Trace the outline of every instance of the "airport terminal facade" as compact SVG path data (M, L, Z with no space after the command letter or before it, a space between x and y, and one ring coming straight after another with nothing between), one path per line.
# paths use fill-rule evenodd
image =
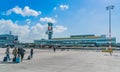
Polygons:
M71 35L70 37L62 38L54 38L48 39L34 40L34 41L33 45L40 46L51 46L55 45L62 46L74 46L89 47L93 47L108 46L109 45L109 41L110 39L104 35L98 36L96 36L91 34L89 35ZM0 47L5 47L10 46L14 47L15 45L20 44L18 40L18 36L13 35L9 34L2 34L4 35L0 35ZM116 38L114 37L111 38L112 46L116 46ZM25 46L29 45L29 43L27 44L25 44ZM120 44L118 44L119 45L120 47Z
M66 38L54 38L46 40L47 39L35 40L34 39L34 43L37 45L49 45L47 46L52 45L67 46L75 46L88 47L86 46L90 47L94 47L95 45L95 47L104 46L108 46L109 45L109 41L110 39L104 35L98 36L96 36L91 34L89 35L71 35L70 37ZM115 46L116 42L116 38L114 36L113 38L112 36L111 41L112 46Z
M16 36L9 34L2 34L4 35L0 35L0 47L5 47L9 46L14 47L14 46L18 41L18 36Z

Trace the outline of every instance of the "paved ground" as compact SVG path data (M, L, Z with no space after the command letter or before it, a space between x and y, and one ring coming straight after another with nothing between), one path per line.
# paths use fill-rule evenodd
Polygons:
M118 52L113 53L113 55L111 56L107 53L98 52L94 52L90 51L91 52L83 51L76 51L72 50L66 51L58 51L54 53L52 50L35 50L34 58L31 60L26 60L27 56L28 56L28 52L27 53L25 56L24 61L20 63L16 64L12 63L13 62L3 63L2 60L3 58L5 54L4 55L4 50L2 49L0 49L0 72L120 72L120 53ZM29 51L30 50L26 50L28 51ZM12 55L11 56L12 58Z

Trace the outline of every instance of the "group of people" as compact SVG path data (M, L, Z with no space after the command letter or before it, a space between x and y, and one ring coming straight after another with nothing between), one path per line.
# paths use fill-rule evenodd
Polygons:
M14 55L14 59L18 58L16 57L20 58L21 56L21 61L22 61L24 57L25 51L23 48L18 48L18 50L16 46L13 50L12 54Z
M12 52L12 53L14 57L13 58L13 62L17 59L21 60L22 61L24 57L26 50L20 47L16 48L18 47L15 47ZM6 53L5 51L6 55L6 58L10 61L11 60L10 55L10 47L9 45L6 49ZM31 49L30 52L29 58L30 60L33 56L33 49Z

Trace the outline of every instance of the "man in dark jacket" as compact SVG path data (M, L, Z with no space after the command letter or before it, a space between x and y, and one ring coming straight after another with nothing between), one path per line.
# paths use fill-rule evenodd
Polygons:
M30 51L31 59L33 56L33 49L31 49Z
M20 52L21 56L21 62L23 60L25 52L25 49L21 48Z
M18 57L22 56L21 57L21 61L22 61L24 57L25 51L23 48L18 48Z

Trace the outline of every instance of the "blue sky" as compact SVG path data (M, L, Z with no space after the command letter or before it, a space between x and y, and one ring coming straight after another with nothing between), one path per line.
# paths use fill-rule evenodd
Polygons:
M106 6L110 5L114 5L115 7L112 11L112 37L116 37L117 38L117 42L120 42L120 35L119 31L120 23L120 0L1 0L0 3L0 33L3 34L9 33L9 31L12 31L12 34L17 35L19 36L19 40L22 42L33 42L33 40L38 39L46 38L47 40L47 36L45 33L47 29L47 22L53 22L54 24L54 32L53 37L69 37L70 35L91 34L99 35L106 34L104 35L108 36L108 11L106 11Z

